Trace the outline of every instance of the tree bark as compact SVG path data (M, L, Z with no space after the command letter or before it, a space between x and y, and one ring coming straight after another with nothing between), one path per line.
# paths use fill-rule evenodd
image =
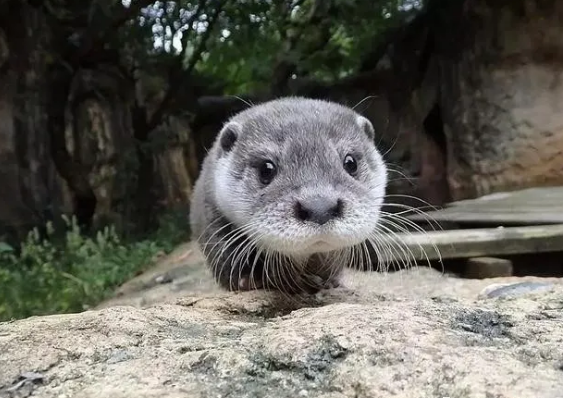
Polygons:
M47 117L47 129L50 139L51 153L59 174L63 177L71 190L73 203L73 211L78 223L83 229L90 230L95 212L97 199L81 163L75 161L69 153L65 133L67 123L66 114L70 91L75 72L62 65L52 65L49 69L47 75L49 79L46 109Z
M31 227L43 225L48 220L69 209L64 195L63 183L58 174L51 156L51 149L49 137L45 130L47 119L46 105L49 93L47 70L45 60L50 52L50 27L46 22L41 12L22 1L4 1L0 6L0 53L0 112L2 123L0 123L0 153L3 160L0 184L6 190L0 201L0 234L6 231L21 236Z

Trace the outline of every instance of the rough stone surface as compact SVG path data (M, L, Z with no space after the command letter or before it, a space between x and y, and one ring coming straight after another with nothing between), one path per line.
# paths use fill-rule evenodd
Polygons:
M444 48L449 46L451 51L460 50L456 57L444 50L444 60L441 64L443 87L441 103L443 109L448 149L448 177L454 200L506 190L513 190L532 186L561 184L563 177L563 114L555 111L563 92L561 77L561 63L563 52L563 42L559 39L563 33L563 2L516 1L503 3L477 0L471 2L471 7L465 7L459 3L461 17L450 33L442 38Z
M466 280L444 275L437 271L421 268L389 274L346 273L344 287L312 296L290 299L279 294L263 292L226 293L215 288L201 262L201 254L188 244L160 263L157 268L123 286L119 296L105 303L98 309L77 314L36 317L0 324L0 397L168 397L393 397L558 398L563 396L563 281L555 278L503 278L484 280ZM526 289L512 289L511 294L491 298L491 291L519 282L527 282ZM531 289L539 283L542 289Z

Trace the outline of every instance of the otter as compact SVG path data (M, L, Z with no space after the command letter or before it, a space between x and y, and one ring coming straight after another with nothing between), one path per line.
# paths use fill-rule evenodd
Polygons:
M368 119L347 106L334 102L303 97L283 97L252 106L236 114L224 123L202 163L200 174L195 184L190 209L190 222L192 237L200 247L216 281L227 290L271 289L291 293L312 293L339 286L342 270L364 249L377 230L388 181L386 164L374 143L374 127Z

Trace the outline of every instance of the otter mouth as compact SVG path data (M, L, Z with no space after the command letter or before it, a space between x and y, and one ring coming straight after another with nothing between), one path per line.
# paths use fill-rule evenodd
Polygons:
M342 247L341 246L341 245L336 242L335 242L334 238L329 238L323 237L325 238L318 238L314 240L313 241L309 246L308 249L311 250L319 252L326 252L336 250Z
M312 243L311 248L318 249L316 248L323 249L329 249L333 247L334 245L330 243L325 240L317 240Z

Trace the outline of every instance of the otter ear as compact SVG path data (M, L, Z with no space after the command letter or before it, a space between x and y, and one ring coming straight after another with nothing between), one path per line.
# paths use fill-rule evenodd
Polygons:
M357 116L356 121L358 125L370 139L374 139L375 137L375 133L374 128L370 120L365 117L360 115L361 116Z
M242 130L242 126L238 123L234 122L228 122L221 130L219 134L219 140L221 148L224 152L228 152L232 149L238 138L238 137Z

